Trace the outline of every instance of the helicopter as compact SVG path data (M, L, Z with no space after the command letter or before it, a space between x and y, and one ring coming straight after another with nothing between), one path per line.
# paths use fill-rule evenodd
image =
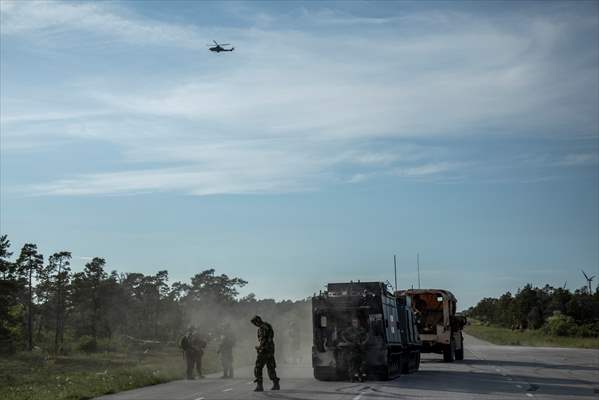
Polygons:
M214 46L211 44L207 44L207 47L208 45L210 51L219 53L222 52L229 52L234 51L234 49L236 48L232 47L229 49L227 49L221 46L230 46L230 44L220 44L214 40L213 39L214 45Z

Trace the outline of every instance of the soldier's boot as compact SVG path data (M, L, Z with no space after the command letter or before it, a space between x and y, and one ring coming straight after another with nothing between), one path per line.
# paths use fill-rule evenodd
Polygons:
M273 381L273 388L272 386L271 390L280 390L280 386L279 384L280 378L279 380L278 378Z
M257 384L255 389L254 390L254 391L259 392L263 392L264 390L263 386L263 382L261 381L256 381Z

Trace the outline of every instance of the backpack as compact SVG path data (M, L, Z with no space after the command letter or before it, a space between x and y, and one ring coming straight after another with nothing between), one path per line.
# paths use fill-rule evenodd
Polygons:
M180 347L185 351L189 349L190 347L189 337L185 336L180 340Z

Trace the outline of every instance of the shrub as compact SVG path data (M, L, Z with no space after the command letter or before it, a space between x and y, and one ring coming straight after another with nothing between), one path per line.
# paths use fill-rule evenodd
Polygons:
M79 343L77 347L78 350L88 353L96 352L98 348L97 341L92 337L88 335L84 335L79 338Z
M542 330L547 334L554 336L571 336L573 332L573 328L576 329L576 325L573 318L562 314L558 314L547 318L547 321Z

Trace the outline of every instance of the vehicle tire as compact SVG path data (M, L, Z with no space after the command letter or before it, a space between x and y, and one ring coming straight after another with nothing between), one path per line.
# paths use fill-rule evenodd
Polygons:
M339 375L336 370L326 370L318 368L314 368L314 378L320 381L333 381L340 380Z
M410 372L410 365L412 358L412 354L408 352L408 355L402 355L400 359L400 368L401 374L409 374Z
M387 381L390 379L391 375L388 367L384 367L380 369L380 370L376 375L377 379L381 381Z
M464 345L463 336L461 336L460 340L461 344L460 349L456 349L455 352L455 359L458 360L464 360Z
M413 373L414 372L417 372L419 370L421 358L421 354L420 351L418 351L416 356L416 360Z
M450 343L450 344L446 346L443 350L443 360L446 362L453 362L455 359L455 340L451 336Z

